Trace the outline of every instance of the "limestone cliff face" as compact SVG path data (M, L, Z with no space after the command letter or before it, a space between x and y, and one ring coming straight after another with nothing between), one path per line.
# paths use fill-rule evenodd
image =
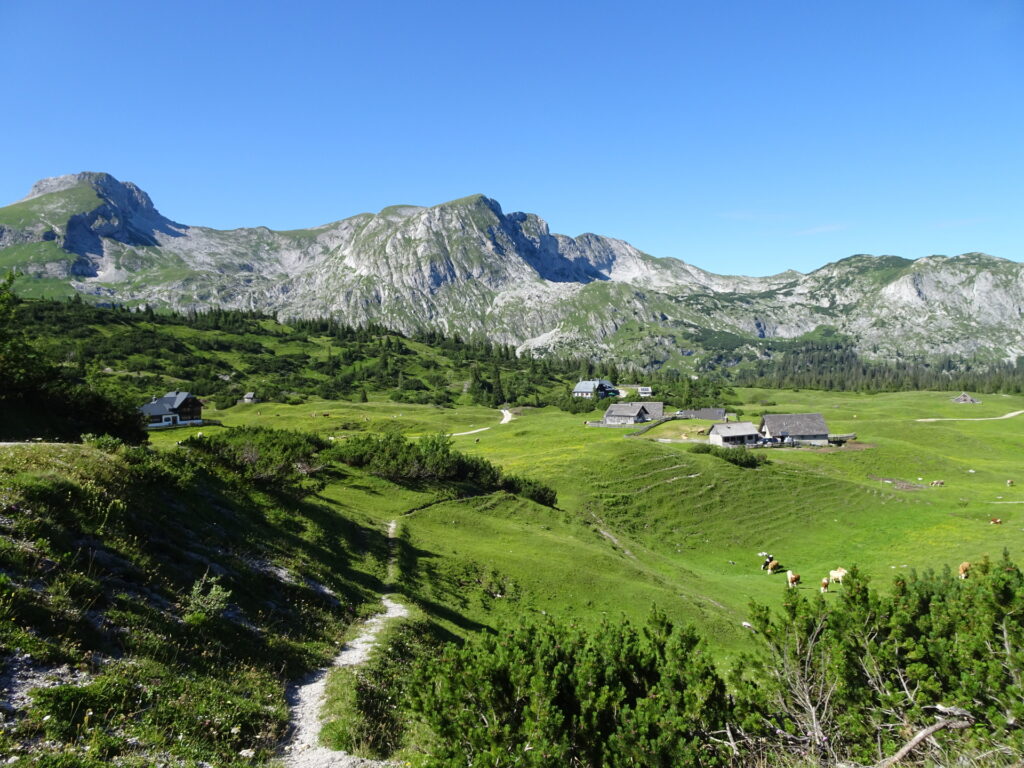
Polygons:
M161 304L187 310L216 306L264 310L285 317L333 316L350 323L377 322L408 332L428 327L464 335L476 334L538 350L615 351L627 357L635 349L651 363L679 351L680 338L702 327L756 337L794 337L826 325L853 336L867 354L979 354L1002 359L1024 354L1024 265L980 254L910 260L893 257L853 256L805 275L792 271L765 278L718 276L675 259L656 259L621 241L588 233L573 238L551 233L544 219L528 213L504 213L498 203L480 194L432 207L396 206L305 230L273 231L263 227L225 231L179 224L161 215L143 190L105 174L87 173L41 180L22 201L0 209L0 251L25 274L66 280L78 291L134 302Z

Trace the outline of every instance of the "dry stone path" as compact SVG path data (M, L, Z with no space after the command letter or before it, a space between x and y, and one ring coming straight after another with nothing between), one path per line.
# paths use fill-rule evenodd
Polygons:
M465 436L479 433L491 429L491 427L484 427L468 431L450 434L451 437L460 436ZM501 409L503 415L500 423L501 425L509 423L513 419L513 415L511 411L507 409Z
M287 768L365 768L397 765L392 762L366 759L319 745L319 735L322 724L321 711L325 694L327 677L332 667L358 666L367 660L376 643L377 637L387 622L408 615L408 608L385 595L382 600L386 610L367 621L359 635L345 645L330 667L320 670L288 693L292 712L292 736L283 749L283 765ZM388 531L389 540L395 538L398 521L391 521ZM393 565L393 561L389 566L389 576Z
M955 421L983 421L1008 419L1019 415L1024 414L1024 410L1017 410L1019 411L1010 412L1001 416L976 418L924 418L918 419L915 421L922 422Z

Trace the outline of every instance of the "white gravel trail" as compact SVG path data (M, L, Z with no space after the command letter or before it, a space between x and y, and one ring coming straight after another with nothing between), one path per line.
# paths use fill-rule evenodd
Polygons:
M368 768L376 766L395 766L394 762L372 760L351 755L343 751L335 751L318 744L322 724L321 711L325 694L327 678L331 668L326 668L318 671L305 681L289 691L289 700L292 705L292 736L283 750L283 767L288 768ZM392 600L390 596L383 596L382 601L386 610L367 621L361 633L353 640L345 644L342 650L333 662L333 667L355 666L364 663L368 658L385 623L392 619L407 616L409 612L405 606ZM388 530L389 538L394 538L398 521L392 521Z
M488 431L492 427L484 427L468 431L456 433L451 433L449 436L453 437L458 436L465 436L479 433L484 431ZM507 409L501 409L502 415L502 419L499 424L501 425L506 424L513 420L514 417L512 412Z
M976 418L924 418L918 419L915 421L922 422L955 421L984 421L1008 419L1019 415L1024 414L1024 410L1017 410L1019 411L1010 412L1001 416Z

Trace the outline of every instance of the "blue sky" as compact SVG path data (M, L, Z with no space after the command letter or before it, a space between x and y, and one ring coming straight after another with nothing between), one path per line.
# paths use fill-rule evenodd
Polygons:
M310 2L91 2L34 0L30 3L0 2L0 63L4 73L0 202L20 199L37 178L85 170L107 171L147 190L162 213L181 222L224 228L261 225L282 229L310 226L399 203L428 205L482 191L506 209L536 212L565 235L591 231L624 239L655 256L672 256L720 273L767 274L793 268L806 271L857 252L915 257L977 250L1024 261L1024 3L1014 0L859 2L732 0L624 4L620 2Z

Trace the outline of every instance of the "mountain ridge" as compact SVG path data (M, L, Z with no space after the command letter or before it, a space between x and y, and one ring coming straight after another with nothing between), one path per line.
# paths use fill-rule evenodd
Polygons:
M479 193L432 206L397 205L296 231L251 227L228 230L181 224L162 215L142 188L104 173L89 172L39 180L24 199L0 209L0 266L100 300L198 310L213 307L258 309L286 317L334 316L356 323L376 322L407 332L425 329L485 337L540 352L569 348L655 365L683 361L695 330L703 329L752 338L795 338L827 325L848 336L867 354L889 359L901 355L956 355L1008 360L1024 353L1024 338L1018 328L1024 309L1024 264L979 253L916 259L858 254L834 261L805 274L794 270L763 277L718 275L672 257L656 258L619 239L588 233L573 237L551 232L547 222L535 213L504 212L498 201Z

